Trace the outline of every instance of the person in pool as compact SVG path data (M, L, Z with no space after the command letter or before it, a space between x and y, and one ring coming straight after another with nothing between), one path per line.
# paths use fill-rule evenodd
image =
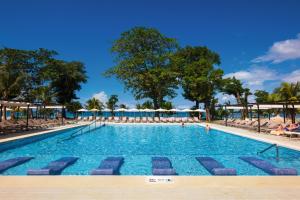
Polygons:
M185 125L183 121L181 125L183 128Z
M207 123L205 128L207 133L210 131L210 127Z

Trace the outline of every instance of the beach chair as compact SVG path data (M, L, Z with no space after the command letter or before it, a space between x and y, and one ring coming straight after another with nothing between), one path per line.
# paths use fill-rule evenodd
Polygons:
M200 122L200 119L197 117L195 117L193 118L194 122Z
M180 123L181 122L181 118L177 117L176 116L175 121L176 123Z
M152 117L148 117L147 119L149 123L153 123L154 121Z
M209 173L213 175L224 176L232 176L237 174L235 169L231 168L225 168L221 163L210 157L196 157L196 159Z
M114 117L114 120L113 121L117 123L121 122L120 121L120 118L118 117Z
M136 123L140 123L141 122L141 118L140 117L136 117L135 120Z
M27 175L60 175L64 169L75 163L78 159L77 157L63 157L59 159L51 162L46 166L40 169L30 169L27 171Z
M159 117L154 117L154 122L159 123L160 121Z
M255 167L260 169L270 175L281 175L285 176L290 175L297 175L297 170L293 168L278 168L269 162L255 157L238 157L242 160Z
M136 120L132 117L129 117L128 120L128 122L132 123Z
M173 123L175 122L175 118L174 117L170 117L169 119L168 117L168 122Z
M119 175L120 173L120 171L119 171L121 167L124 162L124 158L122 157L107 157L105 160L101 161L101 163L99 167L91 171L90 175Z
M153 157L152 160L152 174L155 175L177 175L176 171L173 168L172 164L168 158L166 157Z
M192 117L189 117L188 120L189 123L194 123L194 121Z
M0 173L2 173L7 170L14 167L18 166L31 160L32 159L34 158L32 157L19 157L15 158L6 160L0 162Z
M142 117L142 121L143 123L147 123L147 117Z
M127 117L122 117L121 120L122 123L126 123L127 121Z
M182 122L186 123L187 121L188 123L188 118L187 117L183 117L182 120Z
M168 120L166 119L168 118L162 117L160 119L161 122L166 123L167 123Z

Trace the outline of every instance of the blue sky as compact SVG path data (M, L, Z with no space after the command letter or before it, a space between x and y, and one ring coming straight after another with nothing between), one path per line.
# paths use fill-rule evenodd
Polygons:
M223 0L197 0L97 0L12 0L0 0L0 46L24 49L36 49L41 47L55 50L60 53L60 58L68 60L78 60L85 63L89 78L88 83L84 85L78 95L84 101L94 95L102 99L107 95L116 94L120 95L120 103L125 103L129 105L136 105L135 101L130 93L124 91L123 86L119 81L112 78L105 78L101 75L105 70L114 65L110 50L113 41L119 37L121 33L135 26L153 27L159 29L163 34L177 39L181 46L190 45L205 45L220 54L222 61L221 68L225 71L226 77L235 76L241 79L245 85L253 89L265 89L270 91L282 81L293 81L300 80L300 28L299 24L300 18L300 1L296 0ZM192 104L181 97L181 91L178 91L178 96L173 101L177 107L184 107ZM231 97L219 95L221 101Z

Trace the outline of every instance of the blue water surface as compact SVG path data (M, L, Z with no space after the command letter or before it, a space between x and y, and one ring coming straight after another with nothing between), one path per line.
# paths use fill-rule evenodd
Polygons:
M156 124L142 125L119 124L115 125L107 125L90 132L77 133L74 135L75 130L66 131L47 138L32 142L22 146L19 142L17 147L0 152L0 160L3 160L20 156L32 156L36 158L22 165L10 169L4 172L3 175L25 175L28 169L44 167L49 162L64 156L71 156L80 157L77 162L63 171L62 175L88 175L91 170L99 166L101 160L109 156L124 156L125 162L121 169L121 175L151 175L151 157L156 156L167 156L172 162L173 166L180 175L211 175L198 162L194 157L201 156L210 156L221 162L227 167L237 169L238 175L267 175L266 173L246 163L238 158L240 156L257 156L257 152L271 145L267 143L260 142L220 131L212 130L208 133L203 128L198 125L186 125L184 128L179 125L160 125ZM280 155L279 161L276 160L276 152L274 147L258 157L260 157L271 162L278 167L295 167L300 173L300 152L286 148L280 147L279 151Z

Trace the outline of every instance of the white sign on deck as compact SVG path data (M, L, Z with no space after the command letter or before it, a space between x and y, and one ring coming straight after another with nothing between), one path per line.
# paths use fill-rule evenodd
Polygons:
M146 177L146 183L155 184L165 184L174 183L174 178L165 176L150 176Z

